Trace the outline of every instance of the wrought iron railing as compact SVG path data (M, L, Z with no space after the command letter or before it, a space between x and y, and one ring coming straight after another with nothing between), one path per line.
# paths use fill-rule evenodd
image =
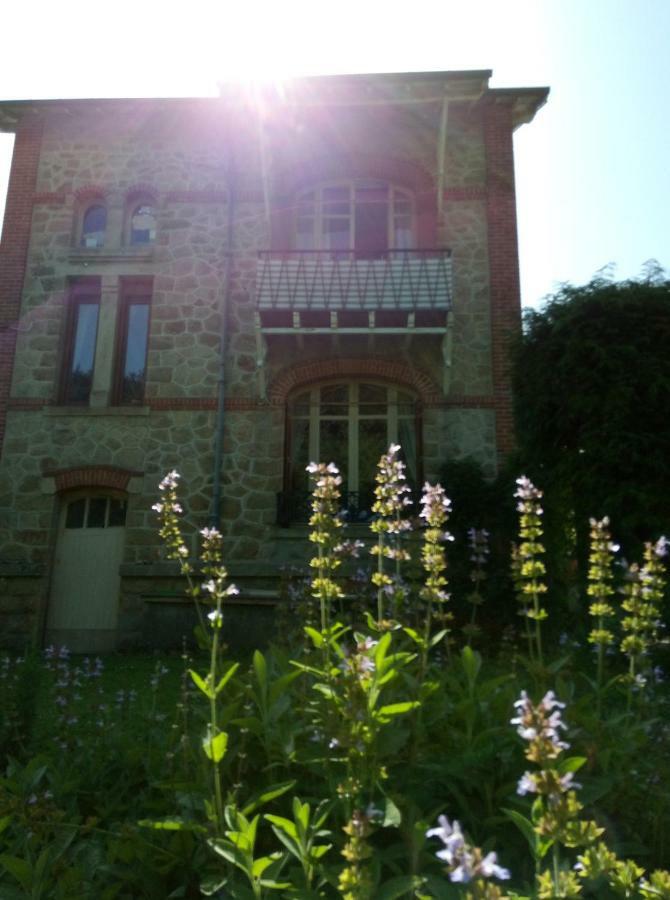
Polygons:
M307 491L286 491L277 494L277 524L282 527L307 523L311 514L311 494ZM340 503L340 516L349 524L365 524L371 521L374 516L372 512L372 506L374 502L374 491L372 487L364 490L343 492ZM412 504L406 508L408 517L417 513L419 495L414 491L410 496Z
M257 275L257 301L260 310L449 310L452 299L452 278L451 251L446 249L414 250L390 250L381 252L372 258L350 251L325 251L259 252Z

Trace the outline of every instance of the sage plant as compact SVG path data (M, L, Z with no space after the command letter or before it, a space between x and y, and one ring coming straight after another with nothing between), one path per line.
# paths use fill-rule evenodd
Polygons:
M609 519L606 517L601 520L590 519L590 549L587 594L592 600L588 611L596 621L595 627L591 630L588 640L597 647L597 681L599 693L602 687L605 650L615 641L614 633L606 626L606 620L614 616L614 609L609 600L614 593L613 580L614 576L613 571L614 555L619 548L611 539L609 528Z
M473 585L473 589L466 599L472 606L471 622L463 629L468 637L468 646L479 631L476 621L477 608L483 603L483 584L486 578L485 568L490 551L489 544L489 532L485 529L479 529L472 527L468 530L468 542L470 554L469 558L472 565L470 576Z
M420 595L427 605L426 611L424 637L422 649L421 670L422 676L425 670L432 626L432 621L435 608L442 609L451 597L447 591L447 580L444 574L447 567L446 553L444 547L445 542L453 541L453 537L445 528L451 509L451 503L440 484L432 485L425 483L422 496L420 517L425 520L426 527L422 552L422 565L426 575L425 584L420 591Z
M510 871L498 865L496 852L492 851L484 855L480 848L472 846L463 835L459 822L455 820L451 824L445 815L439 815L438 826L430 829L426 833L426 837L438 837L444 844L444 848L436 852L436 856L446 864L446 871L451 882L468 885L466 896L467 900L500 900L503 896L499 887L489 882L490 878L505 880L510 879Z
M642 568L633 563L626 571L623 591L624 595L622 607L627 614L621 621L622 629L626 634L621 644L621 650L629 657L629 707L632 688L636 682L644 677L641 671L643 660L657 639L660 620L660 607L663 597L665 585L665 569L663 561L668 551L668 541L662 536L656 543L646 542L644 549L644 560Z
M313 597L320 603L321 632L325 636L329 628L332 602L343 598L343 591L333 577L334 572L341 566L341 560L336 550L341 544L339 533L343 526L339 514L340 487L343 482L336 465L332 462L327 464L311 462L306 468L313 486L312 497L312 512L309 522L311 529L309 540L316 545L317 555L310 560L310 566L315 573L311 583Z
M377 544L371 548L371 553L377 557L377 571L372 574L372 582L377 590L377 616L380 627L384 617L384 596L390 596L393 602L393 617L397 618L399 604L403 595L403 591L400 577L401 563L410 560L410 553L401 546L401 536L411 529L411 523L403 517L403 513L412 502L407 496L410 490L404 474L405 466L398 456L400 445L391 443L387 452L380 459L376 476L375 499L372 510L376 517L370 525L371 531L377 535ZM395 561L395 572L393 578L384 569L384 559Z
M518 579L522 596L526 602L524 612L527 618L534 621L535 649L538 661L542 666L542 645L540 624L548 615L546 610L540 604L540 598L547 590L544 580L546 569L541 557L546 552L541 540L543 534L541 517L543 512L540 502L543 494L525 475L516 479L517 489L514 495L518 499L517 508L519 515L519 534L521 541L518 547ZM532 654L532 641L529 648Z

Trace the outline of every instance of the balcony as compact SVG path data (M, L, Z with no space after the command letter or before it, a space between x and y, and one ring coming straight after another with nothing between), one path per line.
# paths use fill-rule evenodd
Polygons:
M286 326L320 330L320 324L327 331L334 326L347 331L358 326L365 330L387 322L388 328L407 320L407 314L413 314L414 327L421 324L416 320L417 313L425 327L444 325L444 314L451 308L452 292L451 254L449 250L388 250L372 258L363 258L355 252L303 251L281 253L263 252L259 254L257 274L257 304L264 332L269 333Z

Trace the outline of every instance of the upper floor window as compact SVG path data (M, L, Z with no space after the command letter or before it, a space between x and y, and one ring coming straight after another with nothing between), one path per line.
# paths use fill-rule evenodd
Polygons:
M117 328L117 347L113 398L115 403L123 405L141 404L144 399L146 376L147 350L152 286L151 279L143 278L131 279L122 279L119 313Z
M91 278L76 281L71 284L69 295L69 305L66 324L64 363L60 394L62 402L68 404L86 404L89 400L93 382L100 302L100 279Z
M360 257L375 258L390 249L412 249L414 245L414 207L412 194L381 181L362 180L322 185L300 193L297 198L295 228L295 250L310 250L353 251Z
M155 210L153 204L148 202L133 203L130 213L129 224L129 236L128 243L132 246L139 246L151 244L155 241L156 233L156 219Z
M104 247L107 224L107 210L105 205L98 202L87 207L83 213L81 223L80 246L84 248L99 248Z

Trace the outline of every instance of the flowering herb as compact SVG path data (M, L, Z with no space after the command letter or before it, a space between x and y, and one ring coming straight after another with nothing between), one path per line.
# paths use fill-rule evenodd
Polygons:
M516 479L517 489L514 495L518 499L517 508L519 515L519 535L521 540L516 551L516 573L513 566L513 572L521 595L524 615L535 623L534 642L537 659L542 665L542 647L540 623L548 616L547 612L540 604L540 597L547 589L544 580L546 569L541 558L545 551L542 542L542 508L540 502L543 494L525 475ZM532 655L534 643L530 640L529 647Z
M468 602L472 605L472 611L470 623L464 629L468 637L468 646L472 639L479 631L476 621L477 607L483 603L482 587L486 577L485 567L490 553L489 544L489 532L485 529L479 529L472 527L468 531L468 544L470 553L469 557L472 567L470 574L470 578L473 584L473 589L467 597Z
M498 864L496 853L492 851L485 855L480 849L469 844L463 834L459 822L455 820L451 824L445 815L439 815L438 826L430 829L426 833L426 837L438 837L443 843L443 848L436 852L436 856L445 863L450 881L461 884L468 884L470 888L466 896L475 900L483 899L496 900L502 896L498 887L487 883L490 878L505 880L510 879L510 871Z
M384 597L391 597L393 605L393 616L397 617L399 606L404 596L404 591L400 577L401 563L410 560L410 555L407 550L401 547L401 538L411 527L411 523L403 517L403 513L412 502L407 495L410 490L405 477L405 466L399 457L400 445L391 444L387 452L380 459L376 476L375 499L372 510L376 517L370 525L371 531L377 535L377 544L371 548L371 553L377 556L377 571L372 574L372 582L377 590L377 601L378 623L382 623L384 616ZM395 560L395 578L384 571L384 559ZM391 539L391 543L387 543L387 538Z
M333 574L342 563L336 549L341 543L339 533L343 526L341 519L338 515L342 479L334 463L325 464L312 462L306 467L312 483L312 512L309 522L311 529L309 540L317 546L317 556L311 559L310 566L315 572L312 582L312 595L319 601L321 614L321 629L324 634L329 627L332 602L343 597L342 589L333 578Z
M609 529L609 519L606 517L601 520L590 519L590 550L587 594L592 600L589 610L590 615L596 619L596 627L591 630L588 640L598 648L597 678L599 690L602 686L604 655L606 648L614 642L614 633L604 625L606 620L614 615L614 609L608 599L614 594L613 579L613 569L614 555L620 548L611 541L611 535Z

